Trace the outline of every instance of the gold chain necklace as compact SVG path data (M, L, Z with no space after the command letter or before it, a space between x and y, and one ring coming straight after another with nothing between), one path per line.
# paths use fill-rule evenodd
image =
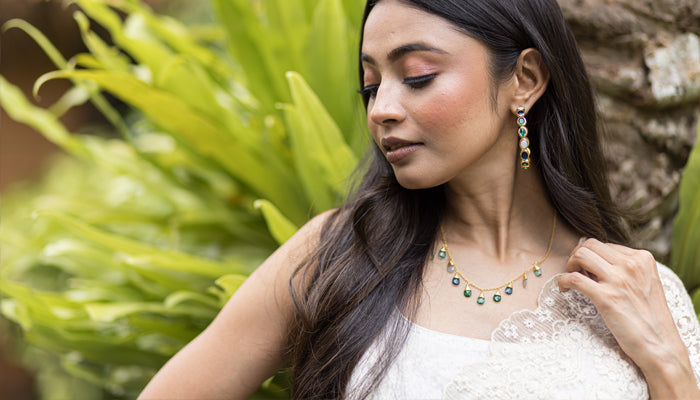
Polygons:
M538 266L546 260L551 250L556 226L556 212L553 221L551 235L545 256L540 260L534 263L514 278L499 286L488 288L483 288L466 278L455 265L447 245L446 236L441 225L440 229L442 237L443 245L438 252L438 257L442 259L448 258L447 272L454 273L452 280L453 286L459 286L462 278L466 283L465 288L463 293L465 297L472 297L472 288L479 290L480 294L477 300L477 304L482 305L485 303L485 297L483 293L493 291L497 292L493 296L493 301L497 303L501 301L502 297L500 291L505 287L504 292L508 295L513 294L513 281L522 278L522 284L524 289L527 285L527 273L532 270L533 274L537 277L542 277L542 270Z

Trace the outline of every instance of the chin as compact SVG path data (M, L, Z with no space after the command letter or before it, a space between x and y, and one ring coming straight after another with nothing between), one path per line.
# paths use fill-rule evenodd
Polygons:
M440 185L443 182L438 182L425 176L409 176L406 174L395 174L397 181L403 188L411 190L426 189L435 187Z

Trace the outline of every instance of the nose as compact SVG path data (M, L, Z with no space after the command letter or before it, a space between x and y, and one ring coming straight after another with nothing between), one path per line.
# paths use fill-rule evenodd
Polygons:
M369 105L368 114L369 119L375 124L385 126L398 123L404 120L405 116L405 110L399 100L401 95L397 92L397 88L393 88L387 85L383 86L380 86L375 97Z

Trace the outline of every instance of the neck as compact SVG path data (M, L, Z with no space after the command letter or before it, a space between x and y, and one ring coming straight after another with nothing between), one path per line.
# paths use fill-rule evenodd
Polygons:
M479 249L484 255L495 258L500 262L506 262L522 251L540 252L549 241L555 210L551 204L539 171L534 168L523 170L514 165L512 169L504 168L495 173L486 171L475 171L455 179L446 185L447 211L443 226L449 233L450 241Z

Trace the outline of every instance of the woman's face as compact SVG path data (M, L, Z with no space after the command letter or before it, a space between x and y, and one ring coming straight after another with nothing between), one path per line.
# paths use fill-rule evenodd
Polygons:
M362 47L363 89L370 95L367 111L369 127L372 137L391 164L399 183L408 189L429 188L448 182L459 176L495 163L515 163L516 145L514 118L509 111L510 105L505 103L508 97L499 91L495 108L492 102L487 49L480 42L465 35L444 19L395 0L383 0L374 7L366 22Z

